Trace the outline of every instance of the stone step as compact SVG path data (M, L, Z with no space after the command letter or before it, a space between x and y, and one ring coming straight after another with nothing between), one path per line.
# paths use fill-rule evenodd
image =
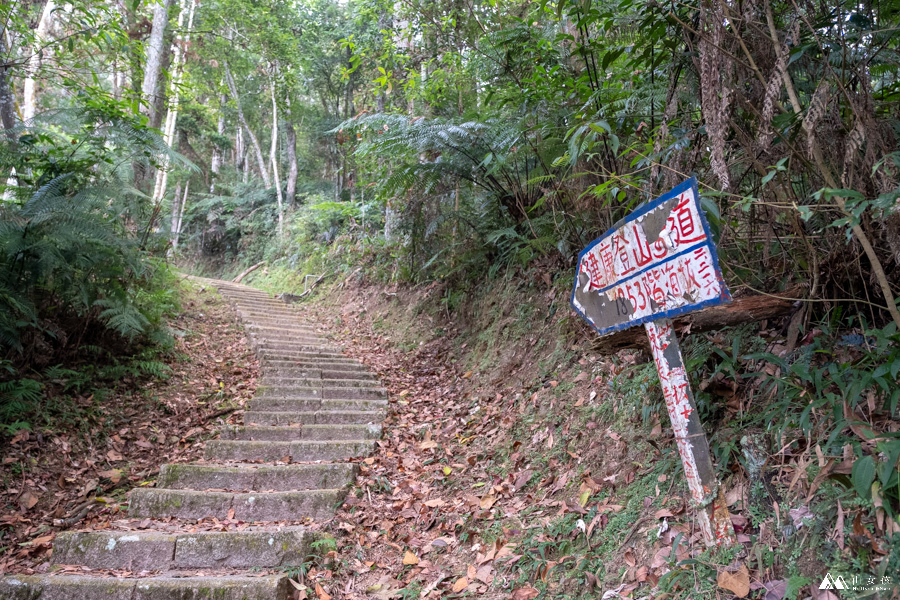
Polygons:
M262 358L266 358L284 360L297 360L312 359L317 360L340 359L354 360L341 351L325 351L315 348L307 350L289 350L261 347L256 349L257 354Z
M388 403L386 400L328 400L300 399L289 397L258 397L251 400L248 407L248 411L253 412L331 412L385 410Z
M265 385L268 382L276 383L281 380L312 379L317 381L326 380L346 380L359 379L369 381L377 381L376 376L362 369L351 370L337 369L325 369L294 367L287 367L278 369L267 367L262 370L264 374L262 383Z
M300 412L246 411L243 417L246 424L264 425L268 426L287 425L299 423L304 425L317 424L357 424L380 423L384 417L384 411L322 411Z
M293 377L281 375L274 376L264 375L259 382L259 387L264 389L289 388L353 388L366 389L377 388L382 389L379 381L372 377L361 377L359 373L354 373L355 377L334 379L329 378Z
M282 398L305 399L319 399L328 400L332 399L349 400L354 399L375 400L387 398L387 392L384 388L374 387L339 387L335 386L323 387L277 385L279 386L264 386L260 385L257 389L257 398Z
M310 326L307 325L297 316L282 314L258 315L248 314L244 311L238 310L238 316L251 328L269 330L283 328L293 330L299 329L304 331L305 333L318 335L319 333Z
M249 300L267 302L278 302L273 296L263 291L245 288L241 289L233 288L220 288L220 293L224 296L236 301L239 300Z
M331 343L327 340L313 337L305 337L283 338L276 339L249 334L248 340L252 346L256 347L285 346L307 346L317 348L323 348L332 347Z
M301 565L309 555L311 542L317 537L304 527L290 527L271 531L240 531L167 534L158 532L124 531L61 532L53 543L52 563L57 564L76 565L97 569L121 569L131 571L165 571L191 569L268 568Z
M319 441L329 441L362 440L377 439L381 437L381 425L371 424L350 425L346 424L331 424L327 425L305 424L301 426L281 426L259 425L229 426L221 431L221 440L286 441L298 441L302 440Z
M230 518L246 522L301 521L307 518L315 520L325 520L331 517L334 508L346 493L346 489L327 489L273 492L232 493L228 492L208 492L178 489L135 488L130 492L129 515L134 518L162 518L171 517L196 520L207 518L225 519ZM233 509L233 517L228 516ZM242 442L249 445L254 442Z
M373 375L364 371L337 371L333 370L323 371L316 371L308 370L289 372L273 372L267 369L264 373L268 371L259 382L260 385L267 386L298 385L302 382L309 382L311 386L320 383L332 387L369 387L380 385L380 381Z
M261 335L276 334L291 334L314 335L320 335L322 334L313 327L296 324L281 326L246 324L245 329L253 333Z
M250 338L250 345L257 354L277 354L294 356L295 355L304 355L321 358L332 357L344 357L341 347L330 345L318 345L299 343L273 343L262 341L257 342Z
M224 295L232 302L239 306L251 305L256 306L270 306L282 308L289 308L289 306L284 303L269 296L229 293Z
M157 488L202 490L271 491L292 491L314 489L339 489L353 481L358 471L358 466L353 463L330 463L299 465L294 464L270 466L262 465L249 465L229 466L188 463L163 465L157 481Z
M296 309L284 303L276 304L248 301L236 302L236 309L246 314L250 317L262 317L287 316L299 320L303 319L304 314Z
M283 357L264 355L260 359L263 369L283 369L292 367L318 369L354 370L365 371L369 368L355 359L342 355L334 357L306 357L302 356L292 357Z
M251 324L258 326L264 326L275 327L279 326L300 327L311 327L311 325L305 322L300 314L290 311L268 310L249 310L245 308L237 307L236 311L242 319Z
M258 340L257 347L269 350L277 350L291 352L310 352L320 354L332 352L337 353L341 352L340 346L323 342L310 343L302 341L284 340Z
M358 439L356 440L326 441L256 441L234 440L211 440L206 443L204 457L211 461L231 461L248 462L253 461L274 462L290 455L292 462L340 461L365 456L373 451L374 441Z
M261 343L284 344L289 343L293 344L316 345L326 345L333 342L323 336L319 336L314 334L261 334L250 331L249 335L251 339Z
M260 576L220 575L213 577L170 576L143 578L115 578L74 575L11 576L0 579L0 599L5 600L210 600L288 600L293 597L293 587L284 574Z

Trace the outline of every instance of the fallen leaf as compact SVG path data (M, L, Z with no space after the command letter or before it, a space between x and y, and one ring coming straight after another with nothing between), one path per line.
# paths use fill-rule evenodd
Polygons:
M435 441L431 440L429 440L421 443L419 447L423 450L432 449L437 447L438 445Z
M35 506L38 502L40 496L29 491L25 491L19 499L20 506L26 510L29 510Z
M315 587L315 591L319 600L331 600L331 596L325 592L325 591L319 583L316 583Z
M810 519L814 518L814 515L806 505L793 509L789 509L789 515L795 528L799 529L804 525L803 521L806 519Z
M486 510L490 509L494 505L496 501L496 497L491 494L486 494L488 495L483 496L480 502L481 509Z
M837 515L836 524L833 535L833 538L838 546L842 551L845 547L845 542L844 529L845 521L844 514L840 500L838 500L837 507Z
M419 563L418 557L410 551L406 551L402 561L404 565L415 565Z
M118 452L114 450L109 450L106 455L108 460L112 462L120 461L124 459L123 455Z
M672 512L666 509L660 509L654 513L654 518L658 519L665 518L670 518L674 516Z
M451 589L453 593L459 593L467 587L469 583L466 577L462 577L457 580L453 585Z
M39 537L31 541L32 545L36 546L40 546L45 544L49 544L55 537L55 533L51 533L51 534Z
M121 479L123 474L120 469L112 469L110 470L102 471L98 473L100 476L111 480L113 484L118 483Z
M719 587L730 591L740 598L746 597L750 590L749 571L744 564L738 571L733 573L726 571L722 571L718 574L717 583Z
M433 508L445 506L448 503L442 499L438 498L425 501L423 504L428 507Z
M477 579L483 583L487 584L491 584L494 580L493 569L491 565L484 565L477 570L475 577Z
M774 580L763 584L767 592L763 600L781 600L784 598L787 588L787 580Z
M527 586L522 588L518 588L512 591L511 600L531 600L539 595L539 591L531 586Z

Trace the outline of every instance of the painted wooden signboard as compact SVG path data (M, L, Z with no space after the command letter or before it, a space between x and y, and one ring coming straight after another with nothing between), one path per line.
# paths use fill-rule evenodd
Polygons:
M700 205L696 179L690 179L655 201L642 206L584 249L579 256L571 303L574 309L602 336L643 323L646 329L689 490L697 511L698 523L707 544L733 543L735 538L723 491L718 482L709 451L708 442L698 417L686 370L671 319L678 315L731 301L731 296L723 280L710 230Z
M585 248L579 256L572 304L576 311L594 327L600 335L606 335L626 328L662 318L670 318L709 306L730 302L731 297L723 281L709 227L700 206L696 179L690 179L656 200L641 207Z

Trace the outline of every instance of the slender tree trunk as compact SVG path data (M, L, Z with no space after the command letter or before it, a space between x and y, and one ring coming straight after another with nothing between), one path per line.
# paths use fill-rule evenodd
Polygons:
M212 174L210 188L210 194L213 194L215 190L216 179L220 170L220 166L223 161L222 152L221 148L216 144L214 144L211 160L211 165L210 170ZM226 98L224 94L220 94L220 107L217 128L217 132L219 136L224 136L225 130L225 120L223 108L226 102Z
M176 44L174 49L173 72L171 83L174 91L166 119L166 124L164 132L164 140L170 148L174 147L175 129L178 113L179 96L178 87L181 77L184 57L180 45ZM161 167L157 172L153 196L153 203L159 203L165 195L168 175L168 158L165 158ZM178 25L179 29L183 28L185 9L188 8L188 22L187 26L188 32L184 35L183 42L185 46L189 40L196 6L196 0L183 0L182 9L179 14Z
M172 247L173 252L176 252L178 247L185 209L188 198L190 179L189 177L185 184L183 195L179 194L180 190L177 186L173 200L172 229L171 235Z
M113 96L116 101L121 100L121 93L120 74L118 68L118 61L114 58L112 69L112 81L111 79Z
M151 33L147 46L143 81L141 90L145 104L140 111L149 118L152 124L156 117L157 96L159 89L159 80L164 60L163 54L165 50L164 41L169 16L168 11L173 0L164 0L155 5L153 11L153 19Z
M170 233L170 241L172 244L173 253L177 245L176 239L176 235L178 224L178 216L180 212L181 192L181 181L179 180L176 184L172 202Z
M10 141L10 145L15 147L17 138L14 130L16 125L15 98L11 90L9 70L4 63L0 63L0 118L5 134ZM2 173L0 176L6 176L6 184L7 188L2 197L2 201L10 201L13 197L12 188L17 185L17 180L15 167L8 173ZM7 56L7 49L5 39L5 26L0 25L0 60Z
M271 82L271 94L273 114L271 147L270 154L270 159L276 192L278 211L278 226L277 228L279 237L282 237L284 232L284 219L283 200L280 182L279 180L277 160L277 111L274 73Z
M258 166L266 188L270 188L272 185L261 149L258 140L246 121L237 92L236 86L226 61L225 66L225 74L227 86L237 109L239 119L247 133L256 155Z
M35 38L32 50L32 54L29 60L28 74L24 82L23 93L22 115L24 123L30 123L36 114L37 92L35 79L41 67L43 56L42 44L47 37L52 20L52 13L56 7L54 0L47 0L41 15L39 23L35 33Z
M16 117L15 98L11 88L10 71L5 63L0 62L0 117L5 133L11 142L15 143L16 139L14 129L16 126ZM0 55L3 61L8 54L8 50L6 44L5 26L0 28Z
M296 154L296 133L293 125L290 119L291 115L288 108L288 115L284 122L285 124L286 149L288 164L288 175L286 189L286 201L289 206L293 207L296 200L296 187L298 176L298 170Z
M233 162L236 169L239 170L243 170L243 161L245 153L243 138L243 127L239 126L236 130L235 137L235 143L233 151Z

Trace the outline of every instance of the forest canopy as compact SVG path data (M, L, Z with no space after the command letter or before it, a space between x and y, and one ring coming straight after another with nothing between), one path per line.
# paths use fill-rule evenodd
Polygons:
M898 18L900 3L705 1L666 4L654 1L454 2L179 0L68 3L14 1L0 8L0 111L4 133L0 150L0 301L4 306L0 335L9 360L19 360L48 339L70 352L87 341L76 333L87 319L103 325L116 339L129 340L153 330L152 297L168 264L221 271L266 261L294 268L334 248L355 249L359 260L387 265L388 278L412 282L441 279L463 287L476 275L529 269L536 261L567 270L581 247L636 207L695 175L731 289L776 295L801 285L806 321L827 317L864 326L900 324L897 302L900 278Z

